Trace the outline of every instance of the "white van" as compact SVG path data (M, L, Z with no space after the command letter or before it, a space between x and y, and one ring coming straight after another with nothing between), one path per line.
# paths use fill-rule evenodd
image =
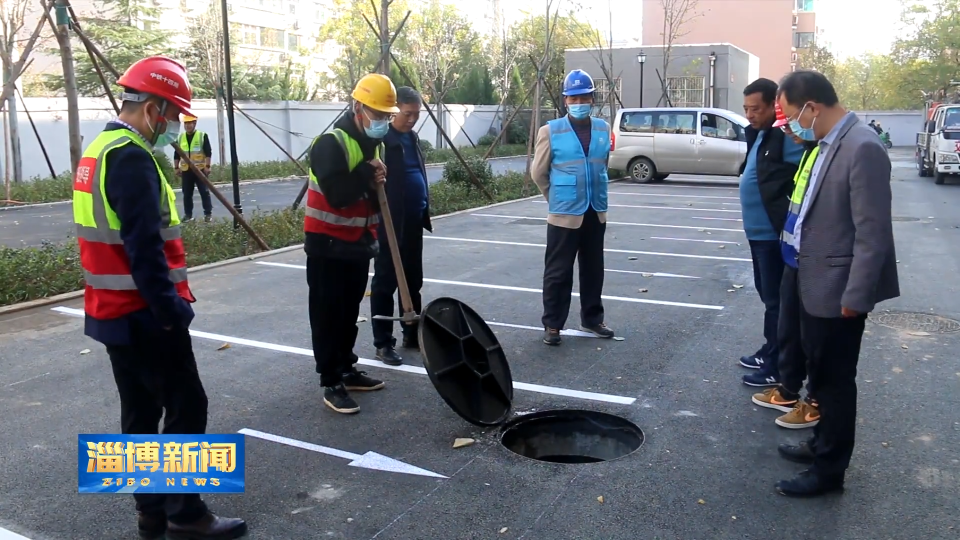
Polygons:
M727 110L712 108L624 108L617 113L611 135L611 151L607 167L624 171L635 182L644 183L661 181L671 174L740 176L745 161L747 148L744 129L750 124L742 115Z

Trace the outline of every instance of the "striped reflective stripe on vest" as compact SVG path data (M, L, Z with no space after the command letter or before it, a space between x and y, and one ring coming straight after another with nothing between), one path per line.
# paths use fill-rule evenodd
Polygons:
M314 208L308 205L305 209L306 216L334 225L353 227L365 227L379 224L379 213L368 217L346 217ZM362 154L352 151L345 140L343 130L336 129L331 132L341 147L347 160L349 170L352 171L362 160ZM323 195L322 190L311 169L310 176L309 189ZM382 144L376 148L375 157L380 159Z
M787 221L781 235L782 242L792 246L795 240L794 229L798 217L800 213L811 173L819 153L819 146L808 152L802 158L800 167L795 176L795 187L790 199L790 205L788 210Z
M107 144L101 151L96 160L90 185L94 221L97 227L86 227L77 223L77 237L90 242L112 245L123 245L119 230L111 228L107 213L107 208L102 190L101 180L106 154L112 150L130 142L129 137L122 137ZM84 270L86 284L96 289L115 290L137 290L131 275L96 275ZM171 212L169 200L163 183L161 180L160 209L161 223L160 235L164 242L174 241L181 238L181 229L179 225L171 226ZM187 273L185 268L170 269L170 278L175 283L186 281Z

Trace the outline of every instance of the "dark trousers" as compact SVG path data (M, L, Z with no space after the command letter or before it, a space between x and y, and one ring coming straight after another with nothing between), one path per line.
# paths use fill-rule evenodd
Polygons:
M409 219L398 232L399 251L407 284L415 312L419 314L422 308L421 290L423 283L423 269L422 262L423 240L422 215ZM379 235L380 248L374 263L374 276L372 280L370 301L371 315L394 316L394 294L397 295L398 316L403 309L398 289L397 279L386 235ZM372 319L372 327L375 347L379 349L385 347L394 347L396 343L393 333L393 321ZM401 324L402 333L407 339L416 341L417 335L417 324Z
M213 210L210 193L206 185L195 176L192 171L187 171L182 173L182 189L185 219L193 216L194 203L193 196L195 187L199 192L204 215L208 216L212 215Z
M779 240L767 241L756 241L749 241L753 265L755 286L764 305L763 335L765 342L756 354L765 359L764 370L775 371L778 363L779 351L777 335L780 306L780 289L785 264L782 258Z
M309 290L308 300L312 342L317 371L323 386L334 386L340 383L343 374L352 370L358 359L353 350L358 333L357 320L367 284L369 260L341 259L307 256L307 279Z
M801 337L804 350L809 360L810 379L815 389L820 415L819 423L815 426L812 445L815 455L812 471L825 476L840 476L848 468L855 444L855 439L857 392L856 375L866 315L847 318L817 318L801 310Z
M121 428L123 434L157 434L159 421L164 418L162 434L204 434L206 429L208 401L198 373L189 330L182 328L165 331L151 331L134 327L131 331L131 345L106 347L121 401ZM169 521L180 524L196 521L208 512L199 494L134 494L137 510L145 514L166 515Z
M808 375L807 358L804 352L801 337L801 310L798 281L798 272L796 268L785 265L780 290L780 307L778 325L778 331L779 357L777 365L780 383L783 388L792 395L799 394ZM813 398L812 380L807 382L807 398Z
M583 217L583 222L579 229L569 229L548 224L543 283L543 309L542 324L547 328L562 329L568 318L571 300L575 258L579 264L581 320L582 326L594 326L604 322L604 311L601 299L604 276L603 246L606 223L600 223L596 212L591 207Z

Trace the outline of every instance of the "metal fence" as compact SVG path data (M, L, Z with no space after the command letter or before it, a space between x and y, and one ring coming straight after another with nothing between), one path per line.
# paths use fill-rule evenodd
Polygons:
M671 105L675 107L703 107L705 104L705 77L701 76L676 76L665 78Z

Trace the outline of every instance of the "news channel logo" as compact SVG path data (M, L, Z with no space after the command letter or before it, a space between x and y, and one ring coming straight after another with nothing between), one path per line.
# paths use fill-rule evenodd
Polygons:
M189 493L245 493L245 475L244 436L240 434L163 435L79 434L78 439L78 493L143 493L166 494Z

